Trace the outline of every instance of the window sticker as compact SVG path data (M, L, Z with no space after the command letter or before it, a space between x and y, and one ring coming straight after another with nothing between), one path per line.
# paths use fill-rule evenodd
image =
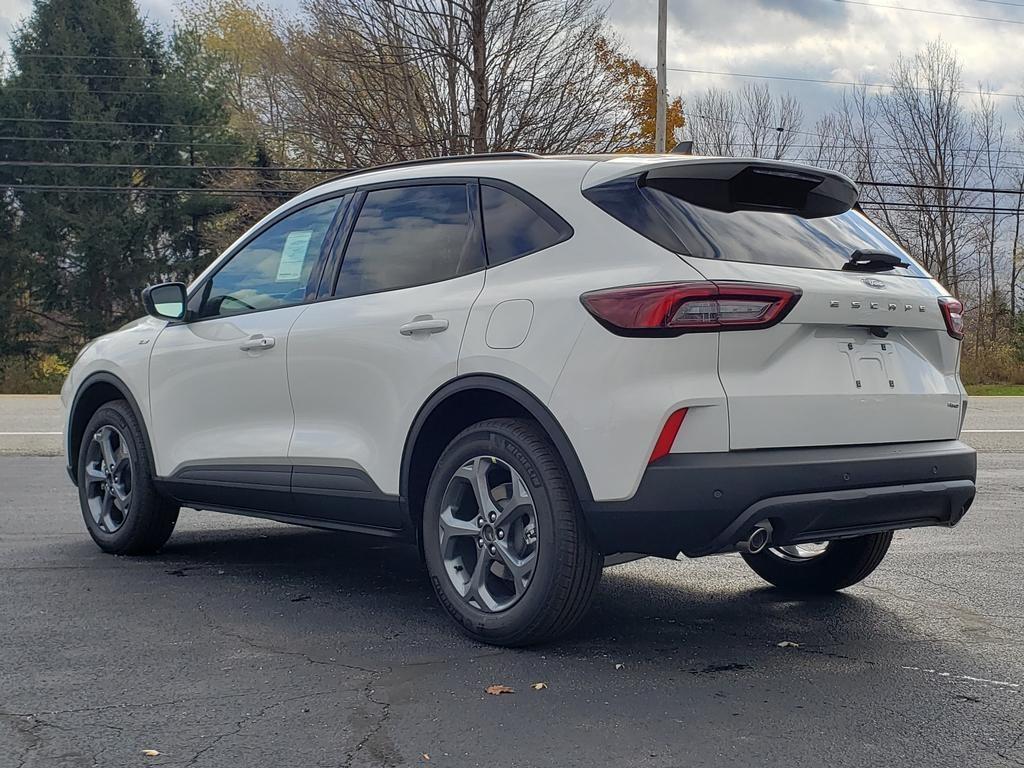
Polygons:
M297 230L289 233L282 251L276 278L276 282L293 281L300 279L310 241L313 234L313 230Z

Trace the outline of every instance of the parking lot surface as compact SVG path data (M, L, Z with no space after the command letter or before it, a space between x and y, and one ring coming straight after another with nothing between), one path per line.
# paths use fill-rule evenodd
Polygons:
M687 562L649 559L607 569L592 611L571 637L544 648L512 651L478 645L459 636L436 603L413 548L372 538L314 531L211 513L183 511L177 530L162 554L147 559L104 556L88 538L60 457L0 456L0 766L26 768L62 766L558 766L1020 766L1024 764L1024 451L1020 433L977 431L965 436L980 447L979 499L960 527L899 533L887 559L865 583L835 596L799 602L765 586L735 555ZM967 427L978 430L1012 429L1024 422L1021 401L975 398ZM0 431L39 431L45 417L28 415L30 429L9 429L7 403L0 403ZM484 688L505 684L516 692L493 697Z

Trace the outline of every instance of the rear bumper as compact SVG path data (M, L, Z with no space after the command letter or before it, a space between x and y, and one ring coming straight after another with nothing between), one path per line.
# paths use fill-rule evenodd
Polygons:
M626 552L673 556L681 552L692 557L736 550L736 543L746 540L759 522L768 521L772 529L772 546L818 541L921 526L953 526L964 516L975 496L976 452L959 440L903 444L760 450L702 454L671 454L648 467L636 493L630 500L586 503L583 510L597 546L605 553Z

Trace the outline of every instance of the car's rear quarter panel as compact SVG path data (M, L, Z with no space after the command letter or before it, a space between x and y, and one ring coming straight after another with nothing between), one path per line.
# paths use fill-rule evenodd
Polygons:
M580 174L567 173L563 163L506 163L499 177L528 191L556 211L575 229L569 241L488 270L484 287L471 312L460 357L459 374L484 373L506 377L523 386L548 406L572 443L583 466L595 500L625 499L634 494L665 419L677 408L691 408L673 451L728 451L728 419L724 392L717 377L718 334L698 334L672 339L632 339L614 335L596 322L581 305L580 296L587 291L632 284L677 280L701 280L701 275L673 254L648 241L605 214L580 194ZM527 339L513 349L494 349L487 344L487 329L496 306L516 299L527 299L535 305Z

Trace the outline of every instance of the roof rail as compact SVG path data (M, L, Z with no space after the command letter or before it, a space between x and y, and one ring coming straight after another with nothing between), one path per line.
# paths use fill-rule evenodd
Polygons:
M409 167L454 162L462 162L490 160L537 159L543 155L527 152L510 151L506 152L483 153L468 155L459 155L427 158L401 161L351 170L317 183L306 188L303 192L343 179L357 175L396 168Z

